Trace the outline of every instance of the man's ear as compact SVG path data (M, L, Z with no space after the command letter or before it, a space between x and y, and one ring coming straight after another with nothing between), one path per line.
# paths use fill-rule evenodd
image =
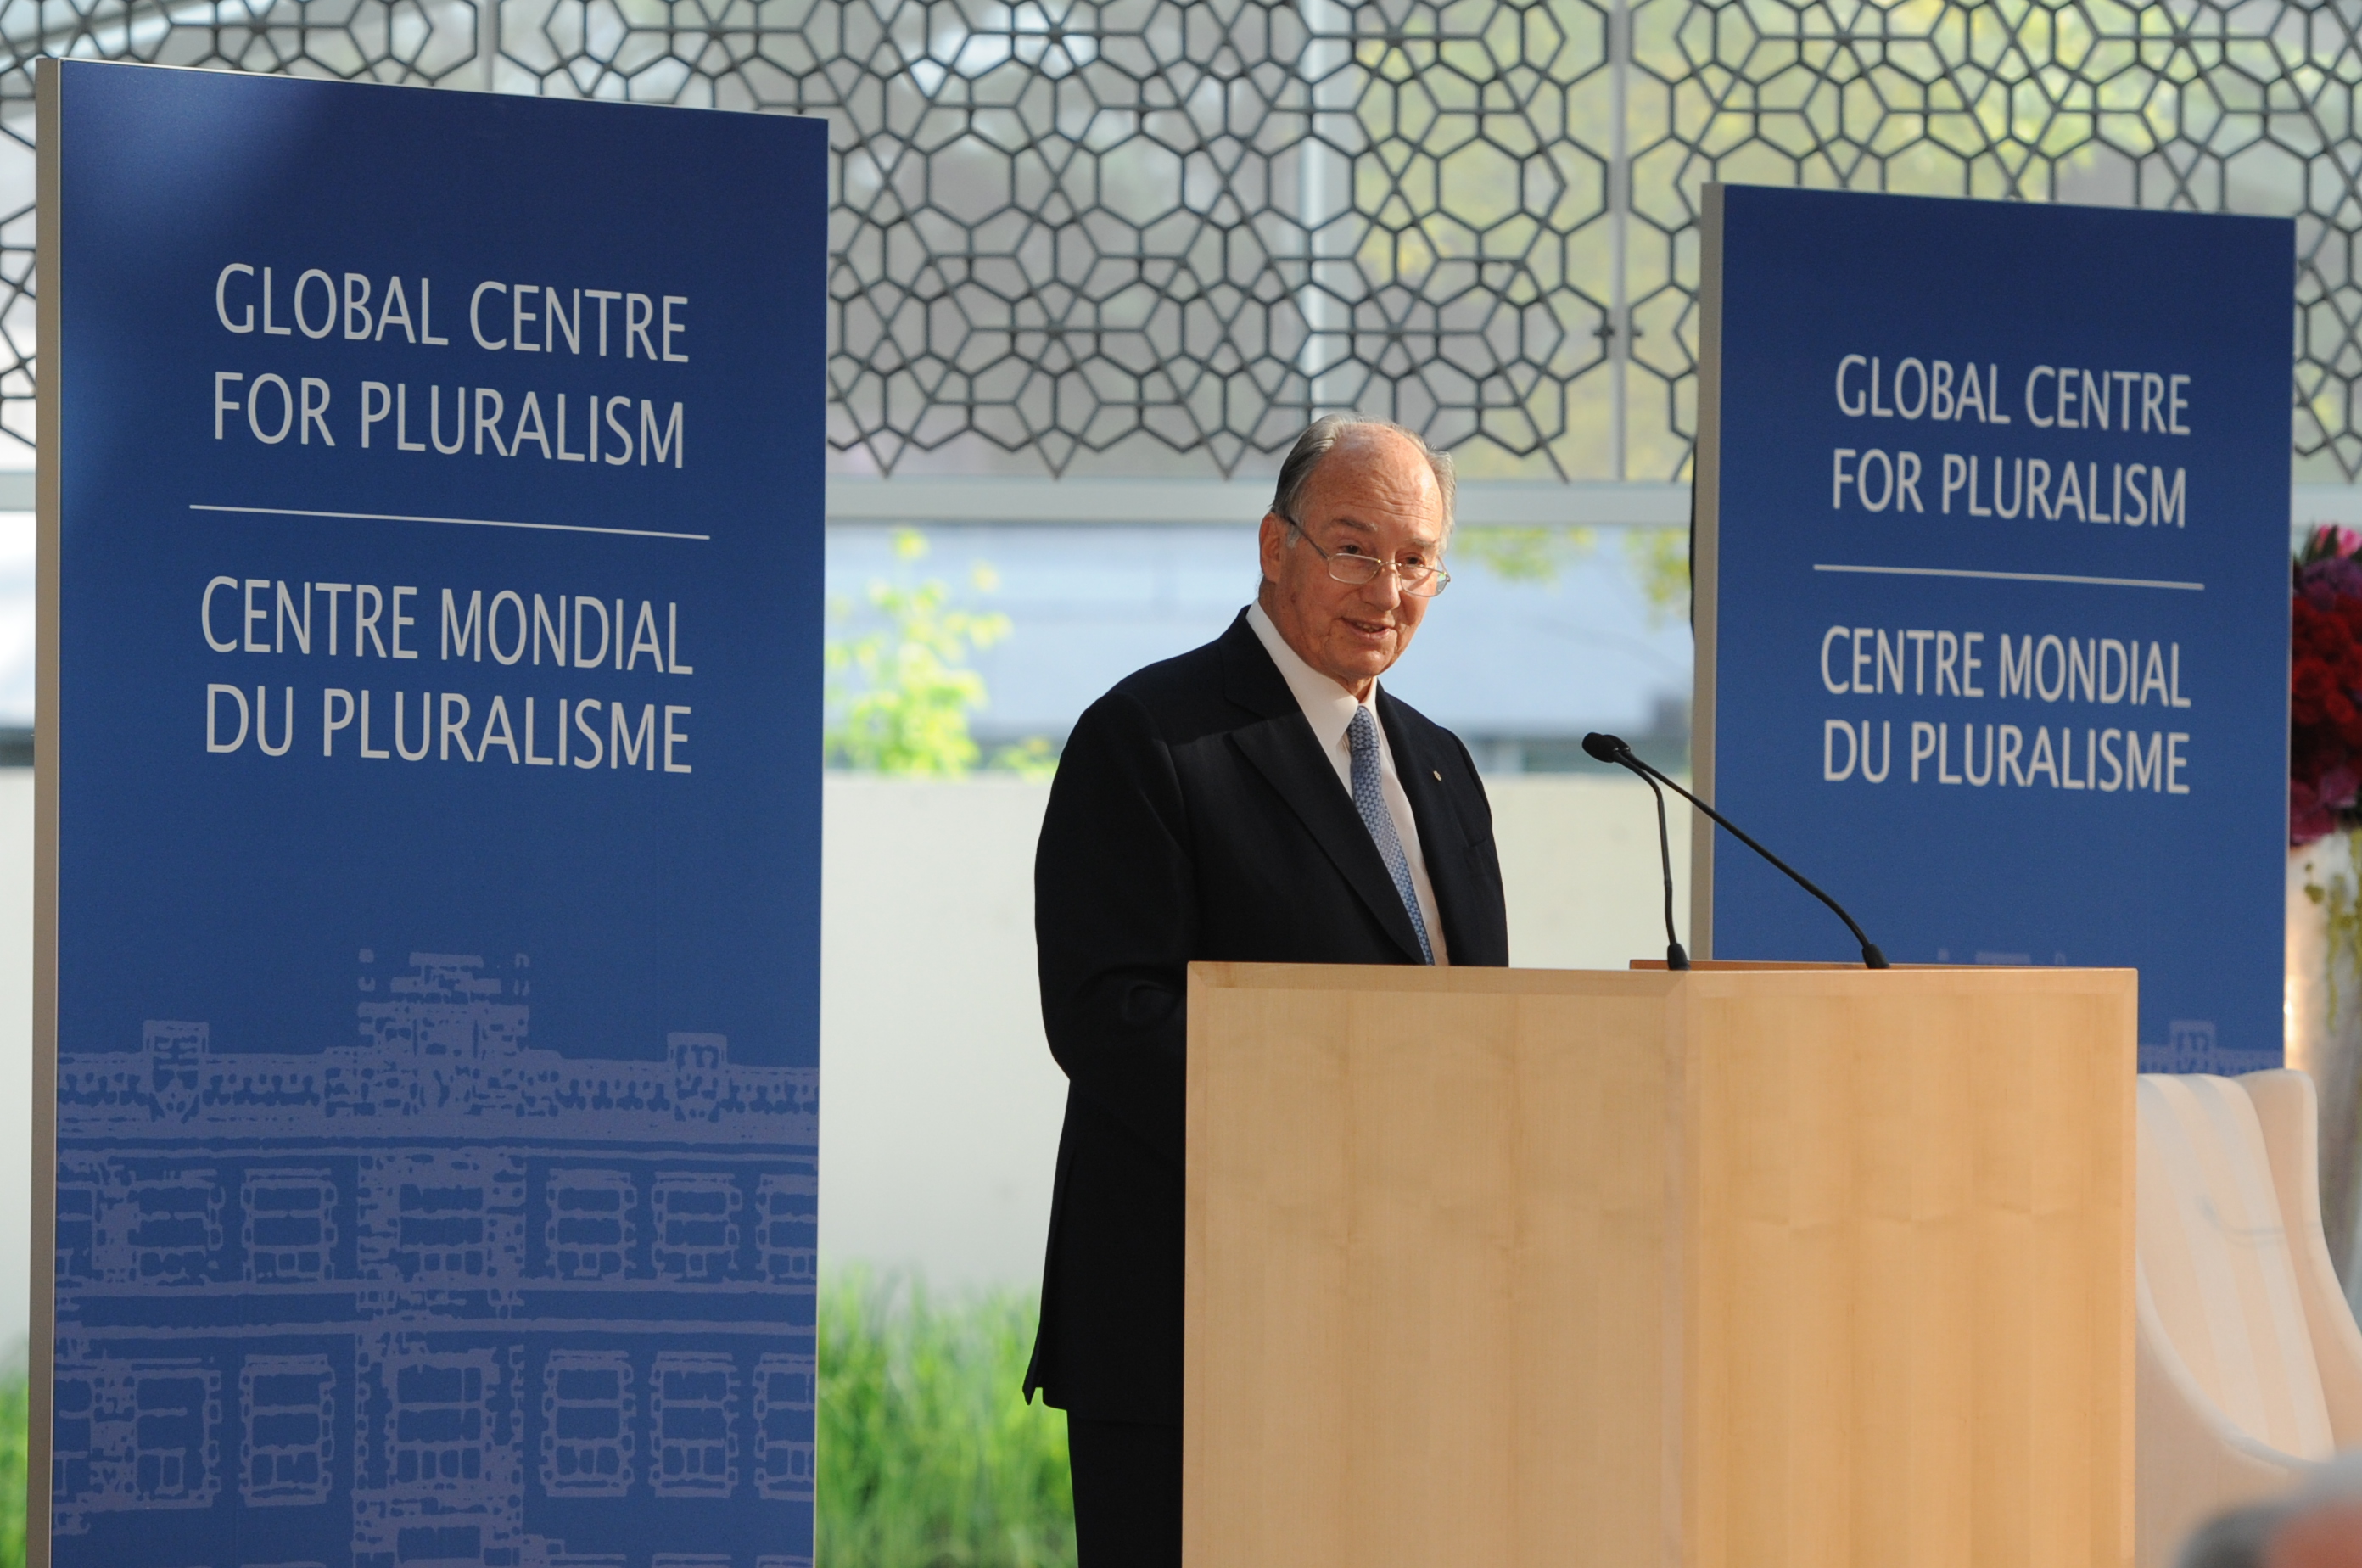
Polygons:
M1277 580L1276 565L1280 550L1286 547L1286 535L1289 525L1275 513L1265 513L1259 526L1259 562L1264 580L1270 583Z

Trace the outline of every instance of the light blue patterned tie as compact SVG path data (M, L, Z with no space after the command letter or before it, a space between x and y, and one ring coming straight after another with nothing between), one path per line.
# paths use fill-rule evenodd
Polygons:
M1382 793L1378 738L1375 723L1368 707L1357 704L1347 733L1351 750L1352 791L1356 807L1385 863L1412 924L1424 962L1432 966L1433 953L1405 853Z

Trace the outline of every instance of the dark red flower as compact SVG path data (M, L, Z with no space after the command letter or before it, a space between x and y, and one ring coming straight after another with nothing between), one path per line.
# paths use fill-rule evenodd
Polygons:
M2315 792L2301 781L2290 780L2290 836L2292 846L2316 842L2334 830L2334 821L2330 812L2320 804Z

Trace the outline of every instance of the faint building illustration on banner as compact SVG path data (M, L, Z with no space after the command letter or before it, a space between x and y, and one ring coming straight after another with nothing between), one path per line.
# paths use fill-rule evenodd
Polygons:
M817 1071L734 1065L721 1035L671 1033L661 1060L568 1055L528 1045L530 960L414 953L399 966L363 952L358 1043L308 1054L214 1054L204 1021L149 1021L135 1048L61 1055L54 1516L60 1558L140 1568L190 1568L192 1545L158 1526L174 1509L230 1517L252 1564L420 1568L805 1568L809 1558L747 1554L746 1540L802 1539L812 1507Z

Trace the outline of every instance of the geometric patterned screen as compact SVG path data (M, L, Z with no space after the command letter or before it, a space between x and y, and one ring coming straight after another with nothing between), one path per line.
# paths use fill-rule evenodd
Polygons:
M2358 34L2348 6L2295 3L1596 0L0 0L0 429L29 441L33 375L31 61L48 54L825 116L833 130L830 436L837 468L864 472L1205 473L1263 469L1313 411L1350 406L1403 420L1454 449L1470 477L1671 480L1685 474L1693 423L1697 191L1707 179L2289 215L2300 220L2291 434L2299 480L2349 480L2362 473L2362 212Z

